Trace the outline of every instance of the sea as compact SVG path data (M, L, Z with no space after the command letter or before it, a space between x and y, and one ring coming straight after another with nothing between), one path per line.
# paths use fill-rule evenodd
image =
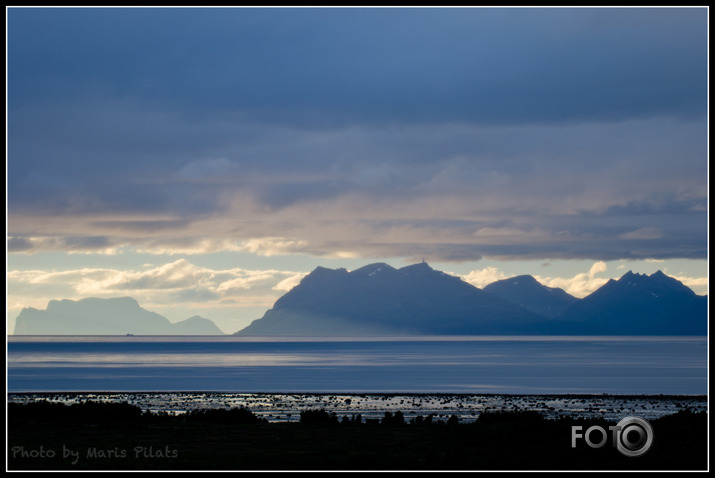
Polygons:
M125 401L147 410L179 414L193 409L244 406L270 421L296 421L304 409L324 409L339 416L380 417L387 411L400 411L407 416L457 416L464 421L473 420L486 411L536 410L551 418L566 415L619 419L629 414L651 419L683 409L708 410L708 337L483 336L328 337L147 336L7 336L7 384L8 402L57 401L69 404L88 400Z

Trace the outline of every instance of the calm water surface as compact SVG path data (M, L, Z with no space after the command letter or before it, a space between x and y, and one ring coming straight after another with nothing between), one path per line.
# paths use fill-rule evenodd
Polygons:
M201 337L77 337L9 336L7 346L7 392L173 392L204 391L244 393L393 393L538 394L707 395L707 337L492 337L291 338Z

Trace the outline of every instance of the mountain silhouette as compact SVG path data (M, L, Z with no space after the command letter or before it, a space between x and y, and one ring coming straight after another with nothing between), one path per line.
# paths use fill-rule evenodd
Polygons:
M485 291L497 295L511 302L518 304L526 309L545 317L554 318L561 316L568 308L579 300L575 297L570 295L562 289L548 287L540 283L533 277L529 275L522 275L493 282L482 289Z
M565 320L596 325L604 329L605 333L619 335L707 335L707 325L708 307L707 296L699 296L679 281L659 271L651 275L639 274L629 271L616 281L612 279L590 295L580 300L569 308L562 317Z
M551 333L550 326L545 318L505 299L477 288L458 278L433 269L424 262L398 269L383 263L375 263L350 272L344 269L335 270L318 267L301 281L299 285L281 297L265 315L237 333L237 335L344 335L401 334L452 335L515 334Z
M433 269L424 262L397 269L385 263L371 264L350 272L345 269L316 268L295 287L278 299L270 310L234 335L249 336L323 335L675 335L707 335L708 301L677 280L659 271L651 275L627 273L617 280L612 279L587 297L578 299L559 289L546 287L530 276L523 275L499 281L480 289L458 278ZM25 307L17 318L14 335L223 335L211 320L196 316L174 324L156 313L145 310L132 297L108 299L51 300L45 310Z
M174 324L159 314L142 309L135 299L129 297L104 299L98 298L88 298L77 301L69 300L53 300L49 302L46 310L25 307L17 317L14 335L124 335L128 334L141 335L223 335L222 331L210 320L197 316Z
M703 335L707 333L707 298L697 295L681 283L659 271L651 276L628 273L617 281L612 280L586 298L578 299L559 289L546 287L530 276L519 276L504 280L479 289L458 278L433 269L426 262L396 269L384 263L375 263L356 270L317 268L303 279L300 284L284 295L263 316L235 334L243 336L300 335L534 335Z

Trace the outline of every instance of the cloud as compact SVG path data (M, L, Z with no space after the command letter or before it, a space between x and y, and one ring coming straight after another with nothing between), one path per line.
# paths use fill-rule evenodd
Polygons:
M570 277L551 277L536 275L534 276L537 281L549 287L561 288L570 294L580 298L592 293L608 281L609 279L597 276L607 271L607 264L601 260L593 264L587 273L580 273ZM491 283L511 277L497 267L491 266L482 269L474 270L466 274L461 276L463 280L479 288L483 288Z
M173 236L173 238L160 235L155 235L149 238L145 237L131 240L139 252L161 255L195 255L215 253L220 252L240 251L244 249L232 239L211 239L200 236L196 237L187 236L178 238Z
M79 293L86 295L98 294L105 294L109 292L142 290L160 290L183 289L195 286L208 285L213 273L208 269L197 267L185 260L181 259L147 271L118 271L103 280L96 280L84 278L77 287Z
M276 255L296 253L303 252L309 244L305 241L301 240L293 240L277 237L268 237L264 238L254 238L243 241L238 247L239 250L253 253L262 256L270 257Z
M651 227L643 227L627 233L621 235L620 237L624 239L642 239L646 240L651 239L657 239L661 238L663 234L660 229Z
M287 292L298 285L303 278L308 274L306 273L298 273L283 280L274 286L272 289L281 292Z
M33 247L32 241L30 239L23 237L9 237L7 240L7 252L12 253L23 252L31 250Z
M685 285L693 289L702 289L706 291L708 290L709 281L708 277L690 277L683 273L679 273L672 276L681 282Z
M229 299L237 301L244 307L269 305L278 298L276 291L281 291L289 284L298 280L302 274L294 271L231 269L214 269L198 266L183 258L162 265L146 268L122 270L105 268L87 268L49 272L40 270L8 271L8 289L17 297L41 296L46 303L47 297L69 298L133 296L143 304L158 304L162 306L183 307L201 301L204 307L218 307L221 302Z
M483 288L488 285L494 282L505 279L507 278L506 274L502 271L495 267L487 267L487 268L472 271L465 275L461 276L463 280L479 288Z
M596 263L589 269L588 276L591 278L598 274L606 271L607 270L607 266L604 261L600 261Z
M587 118L621 119L634 116L670 114L705 114L707 46L707 9L348 9L239 9L59 9L10 9L8 16L8 57L11 109L30 96L74 98L92 94L128 96L192 112L197 117L208 110L220 115L238 112L273 121L305 122L350 121L378 118L383 121L558 121Z
M236 293L262 287L267 288L281 281L281 277L294 276L295 272L284 272L273 270L246 270L238 268L222 270L216 270L195 265L185 259L178 260L146 270L112 271L107 273L107 277L100 280L89 277L83 277L76 288L80 294L87 295L126 292L168 290L176 291L201 290L209 292L217 297L224 297Z
M225 158L219 158L215 159L208 159L190 162L182 167L177 174L180 178L190 180L219 179L232 172L237 167L233 162Z
M41 251L60 251L72 253L95 253L112 255L116 253L121 244L112 243L113 239L105 236L79 235L65 235L67 236L45 237L18 237L14 236L8 237L7 245L9 253L29 253Z
M593 264L587 273L581 273L574 276L565 278L557 277L550 277L534 276L538 281L545 285L564 289L568 293L579 298L587 296L605 284L610 279L596 276L607 271L607 265L602 260Z
M707 9L473 9L9 9L8 22L8 252L30 254L37 252L198 254L242 250L265 257L294 253L325 257L428 257L432 260L466 261L482 258L706 258L707 250Z

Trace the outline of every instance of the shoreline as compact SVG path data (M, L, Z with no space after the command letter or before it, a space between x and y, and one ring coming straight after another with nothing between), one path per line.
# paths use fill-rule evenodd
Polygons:
M139 407L144 411L163 412L179 415L193 410L243 407L272 422L296 422L301 410L321 408L341 415L361 414L368 418L379 418L386 412L400 412L410 417L431 413L442 417L455 415L463 422L476 421L484 412L537 412L550 419L569 417L618 419L628 415L637 415L649 419L659 418L685 409L708 412L708 395L536 394L496 394L406 393L377 392L373 393L280 393L172 391L118 392L62 392L7 393L8 403L29 403L47 401L69 405L89 401L116 403L126 402Z
M562 398L611 398L634 399L642 398L665 399L689 398L707 400L708 394L675 394L671 393L663 394L607 393L499 393L435 392L374 391L335 391L331 392L321 391L280 391L276 392L254 391L195 390L189 389L185 390L65 390L43 391L8 391L6 396L21 395L83 395L88 394L103 395L126 394L212 394L235 395L301 395L324 396L362 396L366 395L377 396L440 396L473 397L477 396L490 397L529 397Z

